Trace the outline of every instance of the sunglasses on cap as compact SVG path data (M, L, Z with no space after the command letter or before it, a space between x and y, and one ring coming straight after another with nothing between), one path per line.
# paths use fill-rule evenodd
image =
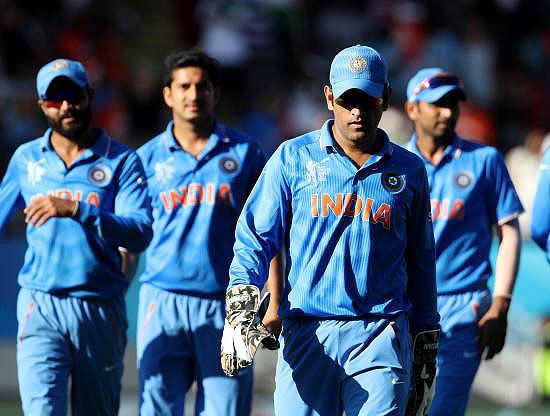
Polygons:
M60 108L63 104L64 100L65 101L74 106L77 106L81 104L86 100L86 96L83 90L75 88L61 88L59 89L53 89L52 91L48 91L47 95L44 100L45 106L52 108Z
M426 89L435 89L439 87L446 86L452 86L457 87L463 89L462 81L457 76L444 73L440 73L431 76L427 78L418 84L413 91L413 92L409 101L414 100L418 94L422 91Z

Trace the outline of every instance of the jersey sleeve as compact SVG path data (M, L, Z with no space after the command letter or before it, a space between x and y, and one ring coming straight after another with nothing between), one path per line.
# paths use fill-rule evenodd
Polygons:
M18 209L22 209L24 206L24 201L21 192L20 184L17 169L17 151L11 158L4 177L0 185L0 231L4 229L14 212Z
M500 154L495 149L490 155L487 161L487 179L489 186L487 192L487 205L489 208L489 217L492 223L501 225L519 216L524 210L510 177L504 161Z
M418 184L417 193L413 199L407 229L407 247L405 252L408 277L408 296L412 305L411 320L411 330L413 334L426 330L437 329L439 324L439 315L437 311L437 297L435 267L435 247L430 205L429 187L425 168L421 167L416 174L416 180Z
M249 154L249 163L251 167L251 173L249 182L248 187L248 194L252 190L264 167L266 162L266 158L265 155L259 146L254 143L251 147Z
M98 208L91 204L81 203L76 218L82 224L95 232L104 240L133 252L139 252L144 250L152 239L151 212L150 203L147 191L145 175L142 164L136 153L132 152L125 161L118 179L118 185L114 201L114 213Z
M252 284L262 288L267 279L269 268L269 264L273 256L280 251L286 230L287 215L290 204L290 190L284 170L284 163L281 150L273 154L261 173L247 200L239 217L236 228L236 239L234 247L234 257L229 270L230 276L229 288L238 284Z
M533 205L531 225L531 234L532 238L539 247L546 251L548 260L550 261L550 147L545 152L540 167L540 171Z

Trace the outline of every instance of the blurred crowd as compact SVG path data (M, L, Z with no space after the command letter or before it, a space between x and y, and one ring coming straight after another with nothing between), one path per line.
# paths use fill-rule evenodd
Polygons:
M42 65L56 57L67 57L83 61L96 91L94 106L96 124L106 129L112 136L133 146L138 146L163 128L169 116L162 101L162 60L169 52L197 45L218 59L224 67L223 91L218 110L220 120L251 134L269 154L282 140L319 127L328 114L323 102L322 85L327 82L330 60L340 48L356 43L368 44L381 51L388 61L393 92L390 109L385 113L382 124L396 142L404 143L410 136L411 126L402 111L407 79L421 67L440 66L461 76L468 94L457 130L465 137L497 147L504 154L524 205L530 210L542 147L550 141L550 78L547 74L550 63L550 8L547 0L427 1L352 0L330 1L298 0L198 0L153 2L135 1L54 0L39 3L29 0L0 0L0 173L4 172L6 163L16 146L39 135L46 127L36 105L35 74ZM529 216L523 215L522 227L527 237Z

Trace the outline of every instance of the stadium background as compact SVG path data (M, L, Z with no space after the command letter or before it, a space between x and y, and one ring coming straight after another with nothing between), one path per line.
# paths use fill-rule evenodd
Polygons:
M541 150L550 140L550 76L550 0L425 1L421 2L377 0L367 1L259 0L133 1L53 0L46 2L0 0L0 174L4 173L7 160L18 145L37 136L46 126L36 104L35 75L39 67L54 57L70 57L84 62L96 91L94 120L114 137L136 147L163 128L169 117L161 98L163 56L179 49L198 45L220 60L224 67L222 97L218 107L219 119L251 134L269 154L282 139L319 127L328 114L324 108L321 87L326 80L331 59L340 48L359 42L378 48L388 61L393 91L392 106L381 122L396 142L405 142L412 130L402 111L407 79L420 67L438 65L462 75L469 99L463 106L458 131L465 136L497 147L504 155L525 207L530 211ZM545 337L544 324L550 313L550 269L542 254L529 239L529 214L521 218L524 243L519 279L511 313L509 341L502 355L482 367L476 382L469 415L525 415L550 414L550 408L544 405L543 377L550 379L550 370L541 373L545 340L550 349L550 335ZM16 329L15 315L16 279L25 245L21 215L14 220L0 238L0 415L18 415L14 348ZM270 415L270 393L273 387L273 354L260 352L257 373L256 415ZM135 354L133 344L129 344L121 414L135 414ZM130 342L135 337L136 283L128 292Z

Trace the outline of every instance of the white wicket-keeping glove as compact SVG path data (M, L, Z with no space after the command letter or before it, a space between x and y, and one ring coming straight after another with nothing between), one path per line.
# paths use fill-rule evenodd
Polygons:
M260 304L259 299L260 291L255 285L238 285L228 290L226 297L226 317L221 345L221 363L224 373L230 376L236 376L241 369L251 365L255 354L260 344L269 349L273 350L279 348L279 343L276 337L263 326L262 319L269 302L269 294L265 295Z
M413 347L413 364L411 385L411 389L407 406L406 416L427 416L435 393L436 359L438 347L439 335L439 330L432 330L418 333L415 337Z

